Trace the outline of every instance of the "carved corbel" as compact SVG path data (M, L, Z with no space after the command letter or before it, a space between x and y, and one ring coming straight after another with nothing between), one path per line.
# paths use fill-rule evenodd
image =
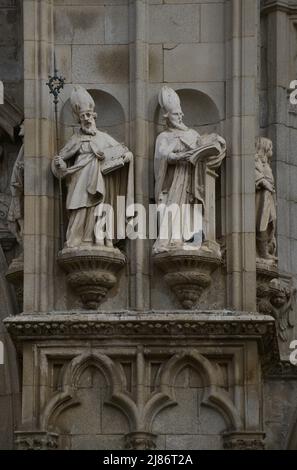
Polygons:
M63 270L67 273L66 279L68 284L80 298L83 305L86 309L96 309L104 299L110 289L116 285L117 281L117 274L119 270L123 268L127 261L125 256L120 250L113 248L103 248L86 248L64 249L58 256L58 263Z

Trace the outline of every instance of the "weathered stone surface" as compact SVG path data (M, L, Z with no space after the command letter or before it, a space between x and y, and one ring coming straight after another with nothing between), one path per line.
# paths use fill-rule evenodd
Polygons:
M200 21L199 8L195 5L190 5L186 8L182 5L151 5L149 9L149 30L150 34L149 39L149 43L167 43L169 42L184 43L198 42L200 33L199 29Z
M72 54L72 78L75 83L128 83L129 65L129 51L127 45L121 45L117 46L111 45L94 46L78 45L73 47Z
M169 82L193 82L216 81L224 80L224 72L225 68L224 61L223 44L192 44L194 45L173 43L171 44L164 44L164 81Z
M0 325L1 335L9 349L9 362L0 367L1 448L13 448L12 430L16 428L15 447L23 449L199 449L297 449L296 367L289 363L289 341L296 337L296 305L287 314L279 305L286 297L285 285L294 291L297 277L296 186L297 107L289 102L288 87L296 72L296 0L277 2L249 0L70 0L2 0L0 7L0 65L6 101L0 108L0 239L8 265L17 254L7 227L7 209L10 203L9 180L19 142L14 139L24 103L26 120L25 156L24 315L10 316L6 323L22 361L22 416L18 425L18 399L16 383L10 376L18 369L10 362L14 357L7 331ZM66 283L67 274L58 266L59 234L58 191L49 170L50 161L73 132L75 126L68 100L73 85L83 85L90 91L98 108L97 125L120 142L127 142L135 154L135 192L137 202L147 205L154 200L153 151L154 141L163 123L163 111L158 108L158 91L166 83L179 92L187 125L201 133L216 132L227 141L227 157L221 168L216 191L216 235L220 242L222 262L212 275L212 283L201 295L201 311L181 310L174 292L165 284L162 272L154 267L150 254L153 241L139 240L122 245L129 261L119 274L117 286L110 289L108 299L91 314L83 308ZM275 150L272 159L278 203L277 253L279 273L274 273L271 286L259 285L270 277L260 273L256 258L254 144L257 135L271 139ZM58 108L60 143L56 149L53 104L46 83L53 70L54 51L59 72L67 78ZM2 275L0 308L1 316L15 314L13 295ZM269 311L274 317L256 314L256 298L270 302ZM281 338L285 331L289 334L287 342ZM98 288L98 279L91 276L93 284ZM259 311L266 305L258 303Z

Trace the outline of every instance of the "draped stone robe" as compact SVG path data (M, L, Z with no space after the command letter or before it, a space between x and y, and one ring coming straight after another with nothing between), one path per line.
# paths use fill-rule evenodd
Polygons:
M268 242L274 235L276 223L276 203L275 194L263 187L263 182L265 181L269 182L273 189L275 188L274 177L270 166L268 162L262 162L260 157L257 157L255 163L256 196L256 228L257 232L267 232Z
M186 204L199 203L204 204L204 190L203 181L204 165L193 165L189 162L180 160L170 159L170 153L175 152L177 156L181 156L188 150L193 150L199 146L199 135L196 131L189 129L184 131L175 129L169 129L158 136L156 141L154 167L155 171L155 197L158 205L162 204L167 207L175 203L182 211L182 206ZM159 237L154 246L154 252L165 250L171 247L175 247L182 246L187 239L191 237L191 220L181 217L177 214L172 216L172 227L168 226L168 239L161 239ZM160 234L162 231L162 214L161 216L160 229ZM177 232L173 233L173 227L177 228ZM180 237L177 236L180 230ZM163 221L167 224L167 219Z
M13 169L10 184L10 188L12 197L8 213L8 224L11 231L16 237L18 242L22 248L23 242L23 233L24 205L24 145L22 145L20 149L15 163Z
M81 132L78 134L74 134L59 154L62 159L68 162L74 158L74 162L65 169L56 168L54 161L52 163L52 170L56 177L66 178L67 188L67 192L66 207L69 212L69 222L66 237L66 247L71 247L97 242L94 238L94 230L98 214L98 205L105 203L110 203L115 210L116 203L115 199L117 195L126 195L126 207L129 207L133 202L133 163L130 161L128 172L126 171L125 178L121 178L121 187L120 189L119 178L112 179L112 173L106 177L102 175L101 168L103 161L101 155L107 148L120 145L117 141L107 134L97 130L95 135L88 135ZM123 179L126 194L120 194L123 189ZM106 184L106 178L109 182L108 187ZM121 172L121 170L116 170L116 172Z
M155 198L158 206L165 208L159 211L160 215L160 225L159 236L154 245L154 252L166 251L171 248L188 247L185 243L191 240L197 227L194 227L194 213L196 204L200 204L203 212L205 205L205 189L206 168L217 170L225 156L226 146L224 139L216 134L201 136L193 129L178 130L169 128L158 136L156 140L154 164L155 178ZM164 217L165 209L174 205L179 208L179 213L175 211L171 218L172 222L168 224L168 214ZM200 154L206 147L217 150L207 156ZM187 155L198 156L193 160L189 158L182 160ZM172 153L176 154L176 158L172 158ZM186 204L188 209L183 211ZM202 226L200 235L202 239ZM164 232L168 235L164 238ZM167 230L163 227L167 225Z

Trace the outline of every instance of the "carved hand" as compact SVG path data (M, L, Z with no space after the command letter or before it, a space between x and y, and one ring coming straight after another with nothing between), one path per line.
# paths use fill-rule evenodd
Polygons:
M269 192L274 193L275 193L275 191L273 187L269 182L264 180L263 183L264 188L268 190Z
M62 170L66 169L67 167L67 166L65 162L62 158L63 157L57 156L53 158L55 159L54 160L56 167Z
M189 157L185 154L181 156L179 153L171 152L170 152L168 156L168 161L172 163L174 163L178 161L186 161L188 158Z
M124 163L128 163L132 161L133 156L132 152L129 151L127 152L123 155L124 161Z
M97 154L96 152L96 157L97 157L99 161L103 161L105 158L105 156L103 152L98 152Z

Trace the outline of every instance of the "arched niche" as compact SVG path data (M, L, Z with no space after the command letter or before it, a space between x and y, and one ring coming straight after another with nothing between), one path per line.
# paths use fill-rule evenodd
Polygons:
M59 447L63 449L120 449L123 445L123 435L129 433L130 429L131 401L123 392L126 386L125 375L110 358L102 354L86 352L76 357L61 370L59 380L59 385L55 394L51 397L43 411L41 422L41 426L46 429L50 429L59 434Z
M188 127L193 128L202 134L205 133L209 133L213 132L220 133L220 117L218 108L214 101L205 93L198 90L190 89L181 89L179 90L175 90L180 97L181 105L184 115L184 122ZM155 137L164 129L165 121L163 115L163 111L159 105L157 105L154 118L155 128Z
M20 127L19 127L23 119L23 111L8 98L6 98L4 104L0 106L0 243L5 251L6 258L8 263L9 264L15 255L15 238L9 229L7 222L7 218L9 207L11 201L10 182L13 167L23 140L18 136Z
M59 430L61 448L76 449L91 449L122 448L122 435L129 433L129 427L124 415L117 409L108 403L111 394L110 387L103 372L97 367L93 366L85 368L78 381L76 388L76 395L77 405L64 410L59 416L55 424L55 429Z
M94 100L95 104L95 109L97 116L96 124L98 129L109 134L117 140L121 142L126 142L126 135L125 114L122 106L116 98L110 94L104 91L95 89L88 89L88 91ZM64 145L73 133L74 129L78 129L79 125L76 120L75 116L73 115L70 103L70 98L65 103L60 113L61 139L61 146Z
M212 98L202 91L191 89L177 89L176 91L180 98L182 108L184 115L184 122L189 128L193 128L200 134L217 133L221 135L222 131L221 126L221 119L218 107ZM154 154L156 137L165 129L165 121L162 110L159 104L156 107L150 129L150 146L149 150L150 160L150 199L154 202ZM221 224L222 215L221 214L221 178L218 178L216 186L216 197L217 203L216 207L217 219L217 238L221 238L222 231Z
M178 450L185 449L190 449L207 450L205 449L219 450L223 448L222 435L228 429L229 424L219 407L210 406L205 399L209 385L208 386L202 372L197 365L189 363L185 363L178 372L172 385L176 402L176 406L164 409L158 414L153 423L152 432L158 435L158 442L161 449L164 441L166 441L166 448Z
M0 107L0 141L5 138L5 134L9 137L11 141L14 141L16 132L15 131L17 127L21 122L23 118L23 111L8 98L6 98L4 102Z

